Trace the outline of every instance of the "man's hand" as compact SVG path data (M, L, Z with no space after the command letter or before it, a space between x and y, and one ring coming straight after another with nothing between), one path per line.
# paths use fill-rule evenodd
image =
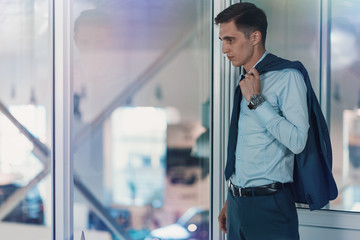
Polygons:
M224 205L218 217L219 224L221 231L223 231L225 234L227 230L226 228L227 214L226 215L227 207L227 200L226 200Z
M260 94L261 86L260 77L258 71L254 68L252 68L246 75L245 73L245 78L241 81L240 81L239 85L241 89L241 91L245 99L249 102L250 99L252 95L256 94Z

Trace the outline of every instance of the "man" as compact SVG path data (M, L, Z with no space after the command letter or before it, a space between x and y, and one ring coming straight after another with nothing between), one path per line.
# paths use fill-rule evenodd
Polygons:
M220 25L219 37L223 43L222 50L235 67L241 67L241 75L236 91L229 135L228 161L226 168L226 178L229 182L229 190L227 200L218 218L221 230L226 233L230 240L244 239L249 240L261 240L266 239L285 240L299 239L297 214L293 197L288 186L293 181L294 155L303 151L307 141L309 125L309 120L307 100L307 87L302 73L294 68L288 68L272 71L268 71L260 75L255 67L271 55L266 52L265 45L267 26L267 20L264 12L251 3L239 3L231 6L220 13L215 19L216 24Z

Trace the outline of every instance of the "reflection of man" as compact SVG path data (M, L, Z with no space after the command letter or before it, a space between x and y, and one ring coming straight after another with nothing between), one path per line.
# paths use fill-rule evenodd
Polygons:
M85 109L85 119L89 115L91 115L91 98L93 97L92 90L94 89L92 86L95 79L100 77L107 61L106 60L112 46L111 23L110 18L104 13L95 9L83 11L76 20L74 26L74 40L79 53L79 61L75 63L74 100L74 116L78 119L84 118L83 114Z
M97 10L89 10L83 11L76 21L74 30L75 34L75 41L80 51L84 53L92 51L105 50L109 49L111 45L111 41L112 37L111 34L111 21L107 15Z
M110 16L99 10L93 9L82 12L75 22L74 27L74 41L76 45L75 59L74 72L74 114L79 120L80 116L83 122L90 122L100 114L126 87L125 80L123 76L121 61L119 52L114 45L115 32Z
M113 30L110 16L94 8L93 10L84 10L76 20L74 24L74 79L73 83L74 91L74 116L78 121L74 121L74 135L76 139L83 125L91 123L108 105L117 93L113 90L118 90L117 85L121 76L115 72L115 61L111 61L116 55L113 45ZM104 179L103 175L104 169L103 130L102 126L94 126L91 134L81 141L77 143L74 155L74 169L101 202L104 197Z
M275 56L266 52L265 45L267 26L267 21L265 13L254 5L249 3L239 3L231 6L218 14L215 20L220 26L219 36L223 43L222 50L235 67L241 67L241 79L236 90L233 113L229 135L228 160L225 173L230 186L227 200L218 218L221 230L227 234L229 239L248 239L253 240L272 239L281 240L299 239L297 214L294 201L287 183L293 182L294 155L302 152L306 144L309 125L306 94L307 90L303 75L295 69L286 68L261 74L254 68Z
M75 22L74 33L74 38L76 45L83 60L85 60L89 71L95 71L99 70L103 63L103 59L99 59L99 57L103 57L102 58L112 50L112 44L113 40L112 33L112 28L110 18L104 13L98 10L93 9L91 10L87 10L81 13L81 15L77 18Z

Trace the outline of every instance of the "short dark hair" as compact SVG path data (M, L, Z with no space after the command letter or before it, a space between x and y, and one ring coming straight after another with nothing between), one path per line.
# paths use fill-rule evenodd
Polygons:
M265 47L266 34L267 32L267 27L268 25L266 15L263 10L259 8L255 5L251 3L243 2L245 3L237 3L232 5L225 9L216 16L215 21L216 24L225 23L229 22L234 21L236 26L239 31L243 32L246 37L250 37L250 34L255 31L260 31L262 38L262 42Z

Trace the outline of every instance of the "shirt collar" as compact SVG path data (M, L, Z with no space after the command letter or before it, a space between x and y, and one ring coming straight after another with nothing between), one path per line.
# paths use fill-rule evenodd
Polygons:
M254 68L257 64L263 60L268 53L269 52L265 51L261 58L258 60L252 68ZM243 64L240 68L240 75L238 81L239 84L242 75L244 75L244 67Z

